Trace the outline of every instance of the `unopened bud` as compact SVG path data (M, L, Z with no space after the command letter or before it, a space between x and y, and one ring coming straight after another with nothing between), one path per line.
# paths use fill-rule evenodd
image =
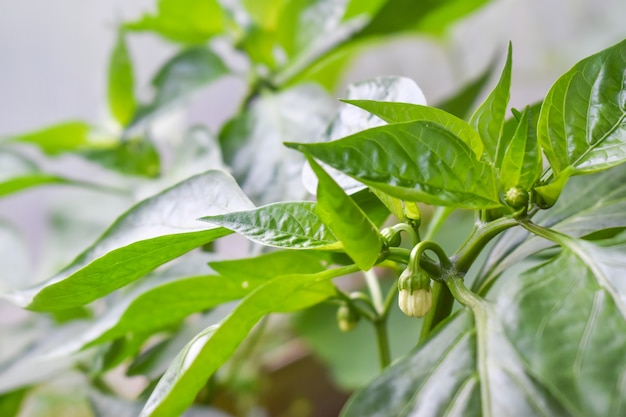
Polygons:
M339 329L343 332L349 332L355 328L360 318L358 312L348 305L341 305L337 312L337 320Z
M432 308L432 293L430 287L430 278L425 271L419 270L414 272L407 268L401 275L398 281L398 286L399 294L398 303L401 310L404 314L410 317L422 317Z
M418 225L421 220L421 213L417 204L418 203L412 202L404 202L404 206L403 210L404 214L407 219L412 220L418 223Z
M518 187L512 187L507 190L504 194L504 200L507 205L515 209L519 209L527 206L529 201L529 197L528 192Z

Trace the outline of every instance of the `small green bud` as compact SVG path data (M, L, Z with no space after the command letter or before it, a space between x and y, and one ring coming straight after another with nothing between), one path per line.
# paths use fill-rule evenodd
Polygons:
M401 243L401 236L399 232L400 231L395 230L392 228L386 228L382 230L381 229L381 234L384 240L390 248L391 247L396 247L400 245Z
M529 196L527 191L519 187L512 187L505 191L504 196L504 202L510 207L515 209L519 209L527 206L529 201Z
M337 320L339 329L343 332L349 332L355 328L361 316L353 308L346 304L341 305L337 311Z
M403 211L406 218L415 222L419 224L421 220L421 212L420 212L418 204L414 202L404 202L404 206Z
M398 288L399 292L398 303L400 308L404 314L410 317L422 317L432 308L432 294L430 286L430 277L426 272L420 269L414 272L408 267L400 276L398 282Z

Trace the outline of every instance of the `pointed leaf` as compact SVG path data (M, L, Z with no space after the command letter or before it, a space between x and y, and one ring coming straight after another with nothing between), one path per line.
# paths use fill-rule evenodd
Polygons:
M422 91L414 81L406 77L392 76L382 76L348 85L345 101L360 100L394 101L426 105L426 100ZM361 109L353 105L342 103L337 113L324 134L320 136L317 142L333 141L369 128L384 125L385 121L366 109ZM365 188L363 184L332 168L323 164L324 168L341 186L349 195ZM311 194L315 194L317 187L317 178L307 164L303 172L303 181L306 188Z
M434 123L423 121L414 121L383 126L366 130L334 142L311 144L288 143L287 146L295 148L357 179L370 187L377 188L395 197L408 201L418 201L430 204L469 208L481 208L496 207L500 205L492 166L477 160L474 154L466 144L450 131Z
M317 203L315 210L322 220L334 233L338 237L346 252L362 270L367 271L376 263L381 252L383 244L383 240L377 228L359 207L327 173L313 160L309 158L309 163L318 178Z
M318 249L335 250L340 249L341 245L329 227L325 226L315 208L316 204L312 202L292 202L290 203L275 203L248 211L236 212L213 216L206 216L199 219L231 230L240 234L255 242L268 246L292 249Z
M62 310L86 304L137 279L159 266L193 249L230 233L227 229L208 226L194 219L208 211L220 213L252 207L251 203L228 174L220 171L210 171L191 178L161 193L138 204L121 217L88 249L77 257L75 261L58 274L36 287L2 296L25 308L41 311Z
M119 30L117 40L110 57L108 72L108 97L110 112L123 127L132 119L137 105L134 93L134 79L133 66L129 52L125 40L124 32Z
M556 199L565 181L569 176L603 170L626 161L626 86L624 73L626 72L626 40L600 52L582 60L560 78L552 87L544 100L538 124L538 139L553 171L555 187L547 187L541 192L552 201Z
M505 148L500 170L500 178L501 188L503 191L515 187L519 187L526 191L530 190L532 186L542 173L542 163L541 154L536 137L536 120L529 108L527 108L520 116L519 123L512 138Z
M192 402L197 393L205 384L208 379L234 352L250 330L264 315L274 312L288 312L303 309L318 303L335 294L334 286L328 281L332 278L356 271L353 265L309 275L287 275L278 277L258 288L244 299L231 314L218 326L209 327L195 337L175 359L153 392L140 416L148 417L180 415Z
M87 159L95 162L104 167L129 175L135 175L153 178L158 176L160 172L160 158L156 148L150 140L138 138L136 139L128 139L120 142L113 147L101 149L91 149L81 152L81 155Z
M512 48L510 44L509 47L506 62L499 81L494 89L474 113L471 118L469 123L479 133L485 148L485 158L491 162L495 162L501 146L499 142L501 137L510 95L512 55Z
M383 102L368 100L342 100L345 102L361 108L379 117L389 123L397 123L421 120L434 122L448 129L463 141L476 155L479 160L483 153L483 145L479 135L467 122L451 114L437 108L414 104L395 102Z
M189 265L176 266L145 278L127 293L116 301L114 305L101 316L79 337L74 338L51 354L62 356L79 350L85 347L112 340L130 334L151 332L180 321L190 314L210 309L227 302L242 298L268 280L280 275L300 273L304 274L321 272L323 268L318 258L306 253L289 251L266 254L258 257L230 261L210 262L221 275L188 275Z

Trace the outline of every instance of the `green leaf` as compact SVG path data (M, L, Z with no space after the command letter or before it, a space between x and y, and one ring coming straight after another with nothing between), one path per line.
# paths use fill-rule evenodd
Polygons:
M343 246L346 253L350 256L360 269L366 271L376 264L383 247L383 240L377 228L358 206L330 176L313 160L309 158L309 163L319 180L317 192L317 205L315 210L322 220L339 239Z
M484 316L475 318L466 311L458 313L413 352L390 367L370 384L351 398L342 413L341 417L396 416L498 416L517 415L530 416L553 416L570 415L551 395L550 391L528 373L524 362L507 337L505 330L494 309L487 309Z
M312 202L288 202L286 203L275 203L248 211L237 212L214 216L207 216L199 219L236 232L255 242L268 246L291 249L314 249L335 250L343 248L330 228L325 225L315 210L316 204Z
M626 370L624 363L624 352L626 348L626 286L623 279L626 246L603 248L587 242L571 239L567 248L553 260L526 272L517 280L508 280L505 295L498 298L509 305L501 307L507 335L529 367L529 372L544 383L572 415L614 416L622 414L626 406L626 388L623 383Z
M56 275L36 287L2 296L25 308L40 311L50 311L66 309L86 304L134 281L157 267L191 250L230 233L227 229L210 227L194 220L198 217L211 211L215 214L252 207L251 203L228 174L220 171L210 171L191 178L161 193L138 204L123 215L89 248L76 258L76 260Z
M502 160L500 170L500 178L501 188L503 191L515 187L520 187L528 192L540 176L542 172L542 159L536 136L536 120L537 113L533 114L528 106L520 117L519 123L510 141L506 146Z
M149 333L180 321L191 314L213 308L220 304L242 298L265 282L280 275L317 273L323 270L319 258L303 252L275 252L257 257L230 261L211 262L210 265L221 275L189 275L189 260L183 260L182 265L172 267L162 272L152 274L145 278L120 298L79 337L73 339L53 353L57 355L66 355L92 345L116 339L125 335L140 333Z
M334 286L328 281L332 278L356 271L354 266L348 266L315 274L301 275L288 275L277 277L258 288L244 299L231 314L218 326L211 326L196 336L177 356L153 392L142 412L141 417L150 417L178 415L191 404L196 394L205 384L208 378L231 356L254 325L265 315L274 312L289 312L303 309L316 304L335 294Z
M418 201L430 204L468 208L481 208L496 207L500 205L496 188L493 169L490 165L476 160L475 155L464 142L451 132L437 124L425 121L414 121L383 126L366 130L336 141L326 143L306 144L287 143L287 146L297 149L359 180L368 186L382 190L388 194L406 201Z
M149 104L140 107L130 125L135 126L144 121L177 104L193 93L213 82L229 72L220 57L204 46L197 46L185 49L169 60L159 71L152 80L152 84L156 91L155 99Z
M74 151L87 145L89 141L88 137L91 127L87 124L80 121L70 121L48 127L32 132L17 136L9 137L9 142L17 142L33 144L40 148L43 152L49 155L57 155L64 152Z
M26 396L30 390L30 388L21 388L11 392L5 393L0 394L0 415L5 416L18 416L23 403Z
M420 120L429 121L439 124L453 133L459 138L476 154L476 158L479 160L483 152L483 145L480 137L476 131L465 121L451 114L439 109L422 105L397 102L387 102L367 100L342 100L345 102L363 109L379 117L389 123L399 123Z
M426 104L426 100L419 86L410 78L395 76L382 76L348 85L346 94L348 101L357 100L398 101L409 103ZM364 110L352 105L342 103L335 117L324 134L319 137L317 142L332 141L369 128L384 125L384 121L370 112ZM349 195L365 188L363 184L328 166L323 166L331 176ZM303 181L306 188L311 194L316 194L317 180L309 166L305 165L303 176Z
M509 43L507 58L500 79L494 89L474 113L471 118L469 123L479 133L485 148L485 158L489 161L495 163L499 150L503 127L510 95L512 56L512 47Z
M538 123L538 140L550 164L554 176L553 183L539 190L549 202L554 202L568 177L603 170L622 163L626 160L626 91L624 76L626 69L626 40L581 61L556 81L548 93L544 101Z
M122 126L126 126L131 120L134 114L137 105L134 93L134 81L133 66L125 39L124 33L121 29L118 33L117 40L110 57L108 71L108 100L111 113L114 117Z
M115 170L123 174L143 176L151 178L157 177L160 172L160 158L156 148L150 140L138 138L136 139L127 139L120 142L111 148L82 150L81 155L87 159L95 162L104 167Z
M173 41L194 44L203 43L224 29L224 18L221 6L217 0L158 0L158 12L154 15L147 14L137 21L125 24L125 28L134 31L151 31Z
M238 179L245 193L258 204L266 204L278 201L304 200L307 192L303 189L301 175L304 158L299 154L290 151L283 146L283 141L296 138L303 142L312 142L324 132L333 114L333 102L326 92L316 86L309 84L297 86L277 93L266 92L251 103L247 112L240 115L221 131L220 135L225 161L232 166L234 176Z

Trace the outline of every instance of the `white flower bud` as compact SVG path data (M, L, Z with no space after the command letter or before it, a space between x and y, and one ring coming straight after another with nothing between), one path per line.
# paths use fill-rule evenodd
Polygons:
M412 291L408 289L403 289L399 291L398 303L401 310L404 314L410 317L422 317L432 308L432 293L429 288L425 289L420 288Z

